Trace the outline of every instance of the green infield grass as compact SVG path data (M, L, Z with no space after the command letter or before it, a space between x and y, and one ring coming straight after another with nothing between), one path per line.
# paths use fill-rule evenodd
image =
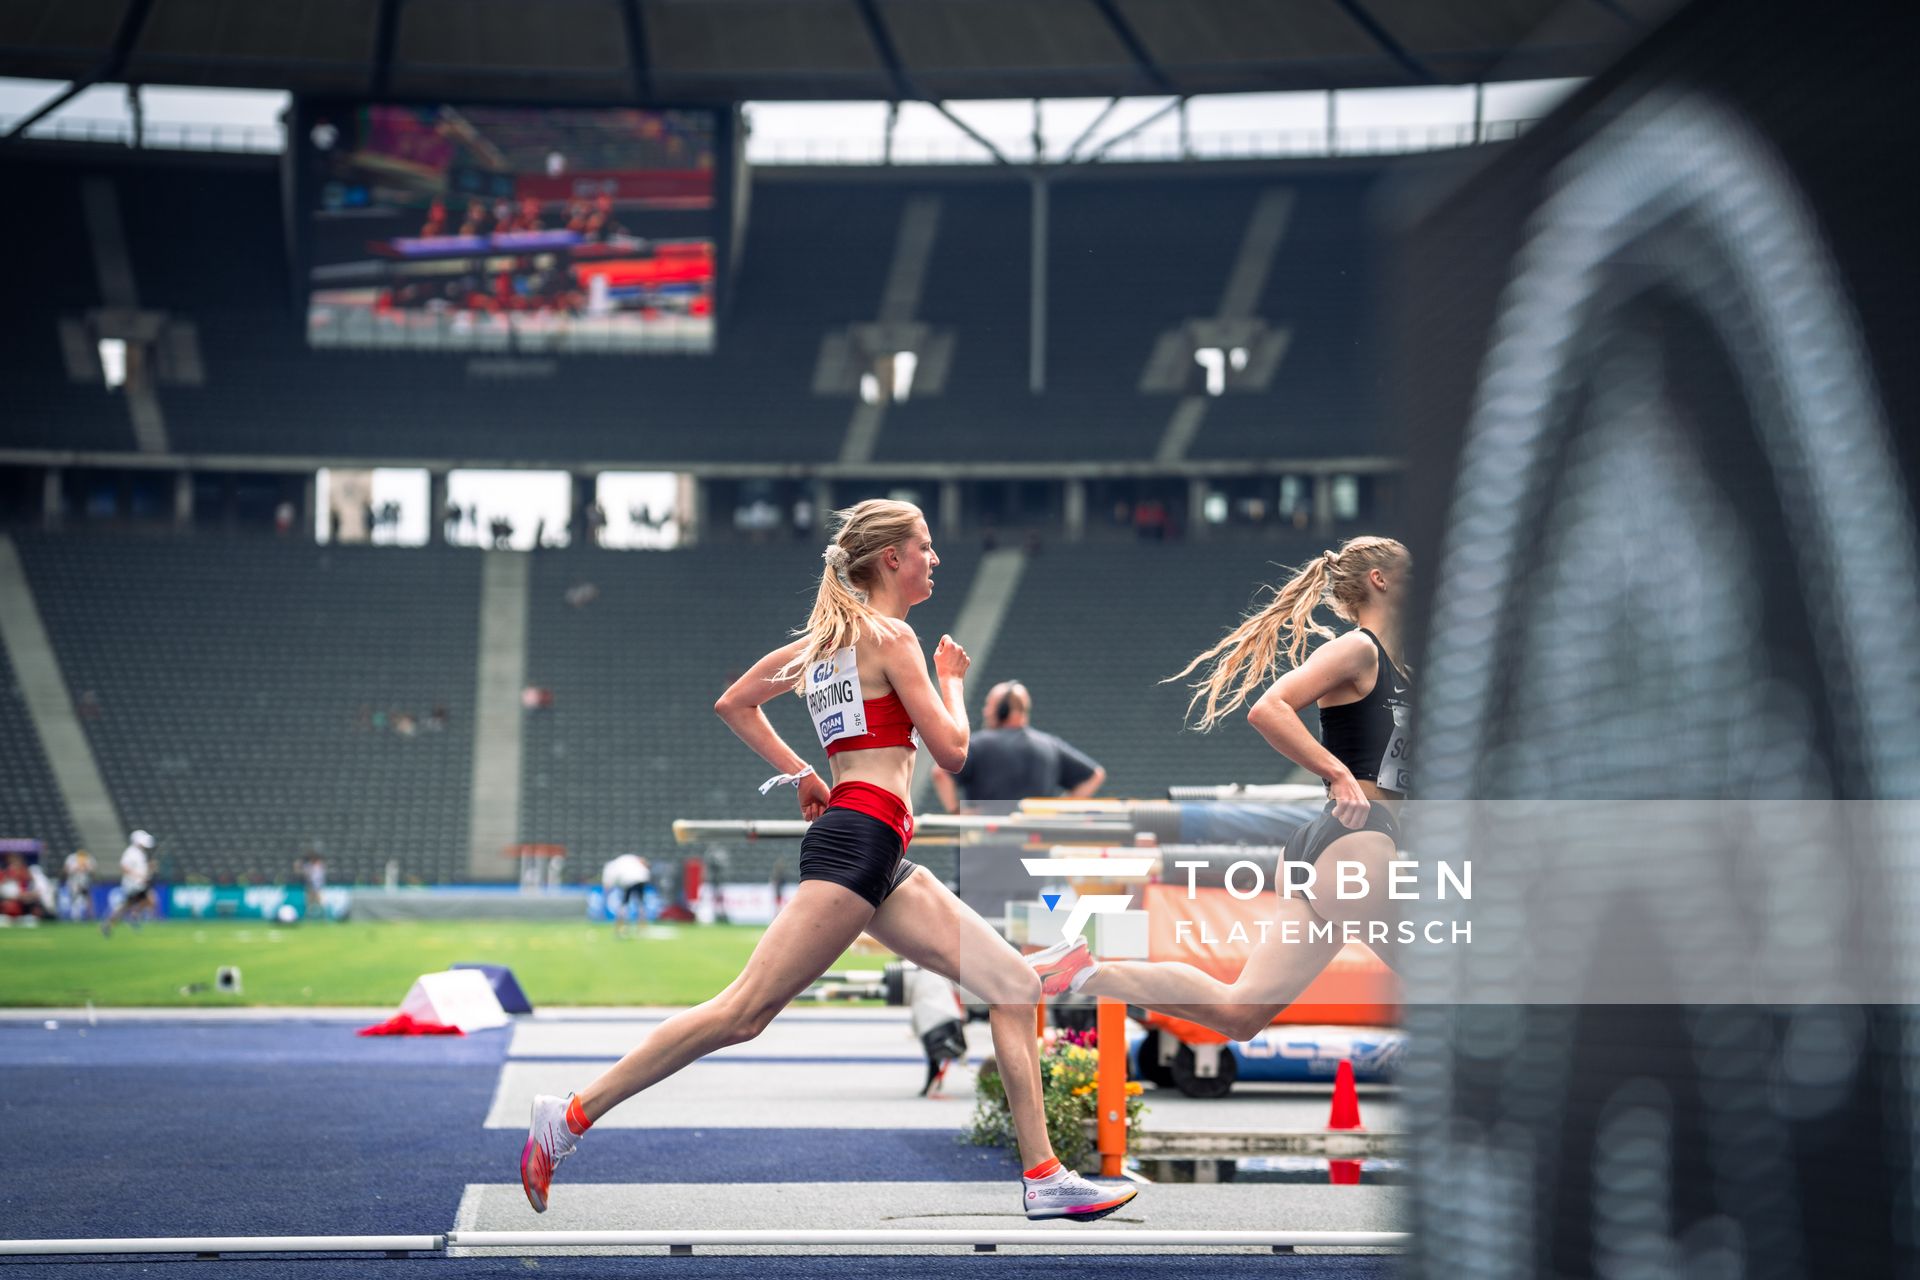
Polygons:
M764 930L758 926L655 925L634 938L615 939L609 926L567 921L485 921L326 923L283 926L259 922L172 920L116 930L110 939L86 922L0 929L0 1006L79 1006L222 1007L245 1005L396 1007L418 975L468 961L511 967L534 1007L558 1005L686 1005L715 995L738 973ZM239 967L244 989L238 996L214 991L215 973L222 965ZM891 956L849 953L836 969L879 970Z

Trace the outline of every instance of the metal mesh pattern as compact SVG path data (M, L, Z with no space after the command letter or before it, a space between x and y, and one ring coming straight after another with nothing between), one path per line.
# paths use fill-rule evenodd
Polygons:
M1713 4L1697 6L1513 154L1425 208L1410 240L1410 321L1431 320L1444 305L1485 338L1440 341L1414 359L1437 486L1424 525L1434 568L1424 651L1422 793L1442 799L1907 799L1920 787L1920 619L1909 457L1897 429L1910 377L1886 355L1912 339L1913 304L1863 284L1862 262L1893 254L1892 220L1850 213L1832 185L1853 176L1801 134L1831 128L1836 102L1864 95L1881 111L1911 114L1905 73L1839 32ZM1408 1113L1414 1118L1421 1275L1885 1275L1912 1261L1920 1022L1904 1010L1849 1006L1604 1008L1435 1006L1454 974L1414 974ZM1622 890L1622 868L1487 857L1441 807L1413 843L1431 858L1482 857L1483 913L1549 903L1571 923L1624 930L1640 952L1699 973L1798 964L1811 973L1848 948L1862 919L1891 920L1898 945L1881 961L1913 976L1919 837L1898 806L1876 806L1873 837L1840 856L1809 829L1759 831L1742 852L1719 831L1634 852L1637 891ZM1725 898L1760 882L1773 909L1758 932L1725 928ZM1527 920L1544 941L1526 963L1577 964L1580 929ZM1422 268L1418 255L1448 253L1475 221L1489 231L1475 258ZM1753 858L1753 882L1720 882L1734 852ZM1767 103L1784 89L1802 114L1785 120ZM1481 970L1522 958L1476 955ZM1466 359L1474 378L1435 365Z

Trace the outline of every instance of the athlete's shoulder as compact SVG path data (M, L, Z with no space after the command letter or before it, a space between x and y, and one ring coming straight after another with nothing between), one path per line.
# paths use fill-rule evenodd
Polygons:
M883 646L917 645L917 635L909 624L903 619L883 618L878 619L875 629L875 640Z
M1380 650L1369 634L1356 627L1321 645L1313 654L1313 659L1340 670L1354 673L1373 670L1379 660Z

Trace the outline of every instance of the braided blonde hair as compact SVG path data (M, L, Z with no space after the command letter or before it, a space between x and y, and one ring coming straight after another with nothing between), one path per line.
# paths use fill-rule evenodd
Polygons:
M1299 666L1313 637L1333 638L1335 632L1314 619L1314 611L1323 603L1343 620L1352 621L1367 597L1366 579L1371 570L1402 571L1412 563L1406 547L1395 539L1363 535L1347 540L1337 551L1327 551L1298 568L1267 605L1247 615L1219 641L1162 683L1182 680L1210 661L1211 669L1191 686L1195 691L1188 707L1189 716L1205 700L1196 728L1204 732L1258 693L1280 661L1282 633L1288 636L1284 651L1288 666Z

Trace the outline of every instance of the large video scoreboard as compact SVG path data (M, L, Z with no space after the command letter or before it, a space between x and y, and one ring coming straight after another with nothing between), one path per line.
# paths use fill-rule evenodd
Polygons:
M712 350L730 131L725 116L709 110L389 104L309 99L297 104L294 127L294 198L305 278L307 336L314 347L620 354Z

